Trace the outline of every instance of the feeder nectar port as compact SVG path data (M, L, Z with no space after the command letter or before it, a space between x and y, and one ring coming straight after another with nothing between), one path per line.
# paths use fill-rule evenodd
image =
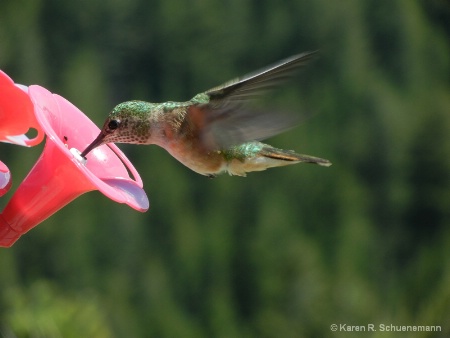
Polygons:
M74 156L77 160L79 162L84 165L86 165L87 161L87 159L81 156L81 152L77 149L75 148L71 148L70 151Z

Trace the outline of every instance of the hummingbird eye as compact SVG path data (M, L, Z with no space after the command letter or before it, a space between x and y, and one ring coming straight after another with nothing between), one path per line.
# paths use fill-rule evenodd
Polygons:
M111 120L108 124L108 128L111 132L112 131L118 128L120 123L118 120Z

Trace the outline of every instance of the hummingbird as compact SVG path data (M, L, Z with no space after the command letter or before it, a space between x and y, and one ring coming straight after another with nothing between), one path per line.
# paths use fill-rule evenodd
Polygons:
M323 166L330 166L331 162L325 159L297 153L291 150L278 149L260 141L280 133L295 125L294 118L290 115L249 109L247 103L258 96L289 78L312 58L316 52L305 52L285 59L273 65L198 94L187 102L175 102L153 103L135 100L117 104L109 114L98 136L81 154L85 159L88 153L100 145L108 143L154 144L163 148L180 162L193 171L211 178L227 171L231 175L245 176L248 172L264 170L268 168L289 165L303 162L317 164Z

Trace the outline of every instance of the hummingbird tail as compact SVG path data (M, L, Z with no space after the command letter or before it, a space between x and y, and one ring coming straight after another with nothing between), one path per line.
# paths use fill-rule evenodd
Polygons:
M269 145L258 142L250 142L239 146L232 148L225 152L225 157L228 163L227 170L230 175L246 176L247 172L267 170L265 169L269 168L289 165L302 162L307 163L314 163L323 166L330 166L331 162L325 159L302 154L298 154L291 150L285 150L276 148Z
M289 162L294 162L292 164L300 162L307 163L312 163L328 167L333 163L325 159L320 158L302 154L298 154L293 151L289 150L284 150L276 148L269 146L267 146L262 149L260 154L265 157L277 160ZM291 164L292 163L286 163L285 165Z

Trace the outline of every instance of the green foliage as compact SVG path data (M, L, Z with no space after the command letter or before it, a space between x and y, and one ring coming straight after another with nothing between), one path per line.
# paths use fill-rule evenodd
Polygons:
M2 301L4 308L8 309L4 315L6 324L2 331L6 334L13 334L19 337L111 337L112 333L106 324L105 311L99 305L95 293L81 290L75 295L63 294L54 290L57 288L49 282L35 281L26 289L18 287L13 287L3 290L5 295Z
M152 206L145 215L113 202L96 193L85 194L21 238L12 248L0 250L0 335L7 337L299 337L347 336L351 333L329 331L330 324L441 325L443 331L436 335L425 332L409 332L411 337L449 336L450 332L450 92L450 7L446 1L397 0L332 2L323 0L251 1L165 1L121 0L105 1L7 0L0 11L0 68L21 84L40 84L72 101L100 126L111 107L124 100L139 99L155 102L188 99L197 93L298 52L320 49L320 57L290 84L260 101L269 109L294 110L309 117L302 126L267 141L275 146L330 159L335 164L329 168L300 165L251 174L247 178L225 177L209 180L190 171L157 147L122 146L142 176ZM14 186L0 201L2 209L41 152L43 146L27 149L0 144L1 158L13 172ZM373 337L398 337L399 332L372 332Z

